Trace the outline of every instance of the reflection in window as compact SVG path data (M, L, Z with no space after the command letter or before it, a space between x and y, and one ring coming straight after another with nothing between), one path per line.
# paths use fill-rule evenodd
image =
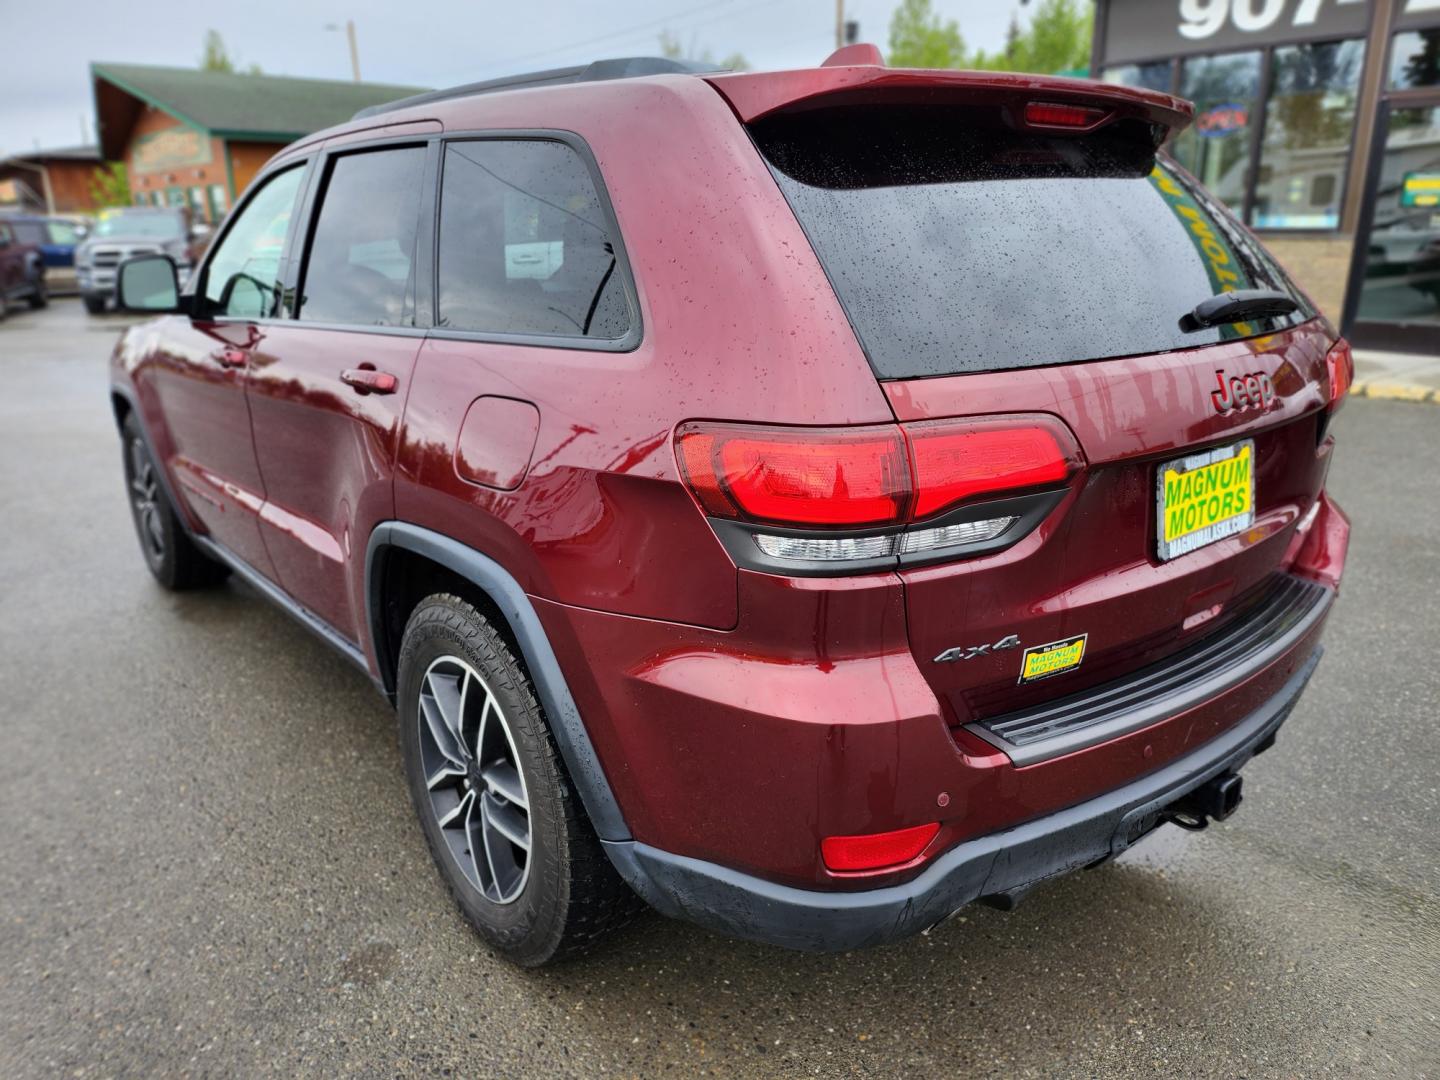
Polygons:
M1273 61L1273 86L1267 109L1253 222L1256 227L1279 229L1333 229L1339 225L1341 194L1350 158L1358 83L1363 60L1363 43L1357 40L1334 43L1310 44L1276 48ZM1333 183L1314 183L1321 176L1329 176ZM1316 194L1330 195L1324 202L1313 201Z
M1440 108L1396 108L1392 113L1381 167L1358 313L1360 318L1379 321L1440 323Z
M1252 119L1257 115L1261 62L1259 50L1243 53L1186 59L1182 68L1180 95L1195 103L1195 121L1175 138L1170 148L1172 155L1238 214L1243 206L1250 163L1249 146Z
M1170 93L1172 81L1172 62L1165 61L1107 67L1102 80L1109 83Z
M485 140L450 143L445 153L439 237L439 323L446 328L498 333L622 338L629 328L629 311L607 222L586 165L574 150L556 141Z
M405 309L411 285L419 219L419 203L425 150L420 146L344 155L334 160L323 195L306 263L298 317L308 321L374 326L397 326L411 321Z
M261 318L274 314L280 262L284 241L304 170L297 166L275 175L255 194L226 234L206 267L203 291L208 313L247 318Z
M1432 86L1440 84L1440 28L1396 34L1393 39L1389 80L1390 88L1397 89Z

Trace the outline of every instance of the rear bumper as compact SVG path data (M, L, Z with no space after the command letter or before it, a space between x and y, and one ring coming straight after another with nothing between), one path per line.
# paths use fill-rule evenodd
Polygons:
M861 892L828 892L781 885L716 864L665 852L636 841L605 843L613 862L635 890L661 912L729 935L806 951L838 951L885 943L927 929L974 899L1020 891L1038 882L1119 854L1146 833L1155 813L1215 777L1236 770L1268 745L1295 705L1322 654L1317 646L1279 691L1247 717L1207 743L1153 773L1077 805L1012 828L957 844L936 859L920 876L902 884Z

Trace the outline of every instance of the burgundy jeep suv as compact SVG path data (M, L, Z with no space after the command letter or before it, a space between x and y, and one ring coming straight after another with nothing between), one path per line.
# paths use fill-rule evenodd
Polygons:
M853 949L925 930L975 899L1007 908L1039 881L1113 857L1165 822L1197 829L1236 810L1242 764L1271 746L1316 666L1350 531L1325 489L1334 417L1351 379L1350 350L1242 225L1161 151L1191 109L1170 96L1083 81L973 72L885 70L871 46L857 46L810 70L722 75L672 61L622 60L427 94L367 112L281 151L255 181L184 288L164 255L129 260L119 275L122 306L158 315L128 331L112 356L112 394L137 532L151 572L170 589L240 577L354 662L397 707L404 765L424 836L461 909L499 952L529 966L578 951L634 910L635 899L725 933L801 949Z

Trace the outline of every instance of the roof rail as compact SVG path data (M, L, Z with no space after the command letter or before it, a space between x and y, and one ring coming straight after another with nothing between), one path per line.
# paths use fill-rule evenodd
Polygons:
M356 120L384 114L410 107L500 91L585 82L592 82L664 74L702 74L718 72L725 69L704 62L654 57L628 57L593 61L586 65L545 70L472 83L415 95L391 102L361 109L353 116Z

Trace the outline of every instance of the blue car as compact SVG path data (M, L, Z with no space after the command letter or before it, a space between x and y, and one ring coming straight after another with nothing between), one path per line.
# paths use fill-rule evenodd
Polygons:
M76 291L75 250L85 236L84 227L77 221L61 217L37 215L8 215L4 218L20 243L37 245L43 258L47 289L52 293L67 293Z

